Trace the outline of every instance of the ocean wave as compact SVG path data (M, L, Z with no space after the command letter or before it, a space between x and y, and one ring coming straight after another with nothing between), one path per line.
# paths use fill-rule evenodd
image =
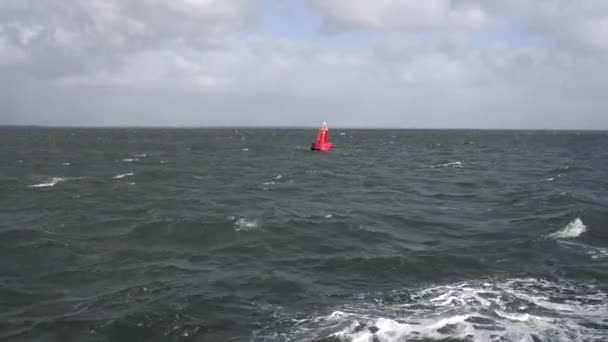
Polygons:
M124 158L126 159L121 159L121 161L126 162L135 162L140 160L137 158Z
M52 187L59 183L67 180L66 178L58 177L53 177L47 180L42 183L31 185L28 186L34 188L48 187Z
M593 246L578 242L564 241L559 241L560 244L565 246L577 248L581 249L593 259L601 259L608 258L608 248L602 247Z
M132 176L135 174L131 172L128 172L130 173L119 174L115 176L112 177L115 179L121 179L127 177Z
M582 234L587 231L587 227L580 218L577 218L571 222L559 231L552 233L547 235L547 237L555 239L561 239L574 238L578 237Z
M444 341L448 340L479 341L537 341L541 340L562 341L581 340L588 341L605 340L608 336L604 319L608 314L608 295L590 285L583 285L529 278L525 279L513 279L500 282L478 281L432 287L412 292L391 294L395 299L375 295L374 301L345 305L326 314L300 319L292 319L294 323L284 335L288 341L380 341L384 342L418 340ZM278 340L272 336L261 337L262 342Z
M446 167L461 168L463 167L463 163L459 161L454 161L456 162L450 162L436 165L432 166L432 168L441 167Z
M235 230L238 231L250 231L257 230L261 229L261 224L260 226L259 220L242 217L235 221Z

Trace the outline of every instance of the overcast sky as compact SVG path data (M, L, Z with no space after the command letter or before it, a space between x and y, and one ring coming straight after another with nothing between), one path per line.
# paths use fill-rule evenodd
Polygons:
M85 126L104 125L205 126L221 125L316 126L325 119L332 126L369 127L608 129L608 1L588 0L514 0L502 1L458 0L0 0L0 124L73 125Z

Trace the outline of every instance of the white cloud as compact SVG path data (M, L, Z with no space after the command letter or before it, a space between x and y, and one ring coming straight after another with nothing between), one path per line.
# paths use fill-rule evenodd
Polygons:
M327 15L328 24L333 27L367 29L394 29L409 30L455 28L470 29L479 29L490 22L490 18L481 7L468 4L457 4L453 1L447 0L377 0L373 1L363 0L311 0L317 7Z
M603 65L606 40L605 8L589 2L531 1L515 0L506 4L471 0L371 1L309 0L333 29L345 30L333 35L321 33L309 39L279 38L258 33L239 35L250 23L250 2L243 0L102 0L79 1L51 0L45 2L8 0L0 4L0 72L0 92L11 94L13 121L21 123L94 124L277 124L300 125L327 119L334 125L441 127L588 127L608 126L608 119L600 112L608 103L603 93L608 84L608 75ZM475 39L488 28L507 28L515 22L521 23L521 32L492 34L483 44ZM519 44L511 34L534 35L534 44ZM376 34L346 44L343 37L372 31ZM19 84L4 81L11 78Z
M0 29L7 33L6 44L29 55L32 63L29 74L44 78L57 75L79 76L88 71L99 73L101 69L118 68L134 54L157 49L197 46L203 49L218 44L244 28L248 22L249 13L247 0L127 0L92 0L84 1L50 0L42 2L24 0L20 3L13 1L0 3Z
M524 24L529 33L538 35L565 49L575 49L579 48L595 50L608 50L608 2L604 1L588 0L571 1L565 0L541 0L535 1L523 0L508 1L487 3L485 6L488 11Z

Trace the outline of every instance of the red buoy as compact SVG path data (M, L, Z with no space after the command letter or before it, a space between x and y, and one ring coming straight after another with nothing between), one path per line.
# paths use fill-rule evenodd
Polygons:
M311 150L314 151L320 151L327 152L331 151L332 143L327 142L328 136L328 129L327 125L324 121L323 123L318 131L317 137L316 141L312 142L311 146Z

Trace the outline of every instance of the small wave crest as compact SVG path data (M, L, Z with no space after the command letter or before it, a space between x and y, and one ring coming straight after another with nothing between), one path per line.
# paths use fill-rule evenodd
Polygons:
M235 230L238 231L252 231L261 229L261 224L260 226L259 220L242 217L242 218L237 219L235 222Z
M578 237L582 234L587 231L587 227L580 218L577 218L571 222L559 231L552 233L546 236L553 239L559 239L574 238Z
M560 245L572 248L576 248L581 249L593 259L601 259L608 258L608 248L594 246L578 242L564 241L558 241Z
M454 161L456 162L451 162L435 165L432 166L432 168L443 167L462 168L463 167L463 163L459 161Z
M137 158L124 158L126 159L122 159L121 161L126 162L136 162L140 160Z
M66 178L57 177L53 177L49 179L42 183L31 185L28 187L37 188L48 187L52 187L59 183L67 180Z
M535 341L544 340L559 341L580 340L599 341L608 337L608 331L595 328L604 325L603 320L608 314L608 295L590 285L570 284L563 281L559 283L538 279L513 279L500 282L471 282L427 288L409 293L394 293L388 298L374 298L374 301L347 305L337 308L328 314L298 319L286 334L292 341L380 341L387 342L417 340L446 341L450 340L483 341ZM264 342L273 338L261 338Z
M133 176L135 174L131 172L129 173L119 174L112 177L115 179L121 179L127 177Z

